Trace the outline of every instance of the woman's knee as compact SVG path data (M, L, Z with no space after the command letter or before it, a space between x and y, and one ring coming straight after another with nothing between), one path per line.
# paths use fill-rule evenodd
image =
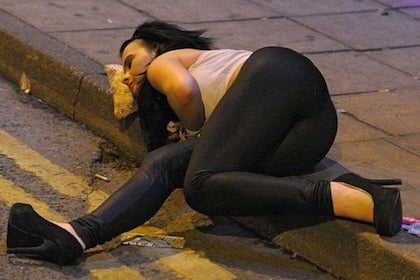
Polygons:
M202 193L200 192L188 192L185 196L186 203L194 210L197 212L207 215L214 215L215 213L215 207L213 204L214 201L212 201Z
M164 149L160 148L161 149L158 149L148 153L143 160L137 172L146 173L148 174L156 171L165 169L168 162L170 158L168 155L169 154L167 150L168 149Z
M193 143L182 142L184 143L172 144L166 145L147 154L137 172L139 174L149 176L153 178L164 177L165 183L178 185L180 188L183 184L184 178L192 152L193 147Z
M197 172L192 173L188 171L185 179L184 188L184 196L187 204L193 209L198 212L205 214L209 214L210 210L207 204L208 196L206 193L206 187L207 183L211 176L212 172L207 171Z

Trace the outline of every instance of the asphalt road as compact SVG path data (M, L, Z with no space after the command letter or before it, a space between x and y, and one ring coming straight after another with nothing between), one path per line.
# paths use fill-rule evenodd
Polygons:
M133 174L136 168L125 163L104 139L93 134L86 129L32 96L23 92L0 77L0 279L316 279L332 279L333 277L304 260L292 256L283 250L270 244L222 217L212 218L194 212L185 204L181 191L177 191L171 196L157 215L144 226L136 229L136 233L159 234L182 237L186 241L184 249L125 246L116 247L115 242L102 247L98 247L84 254L77 265L61 267L49 263L20 258L6 254L7 215L12 204L18 202L31 203L36 210L50 219L65 221L76 217L95 207L113 191ZM99 179L95 174L107 177L109 182Z

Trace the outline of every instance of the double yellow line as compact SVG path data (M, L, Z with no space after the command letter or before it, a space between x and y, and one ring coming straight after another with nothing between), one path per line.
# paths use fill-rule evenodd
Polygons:
M78 197L86 199L88 211L92 211L109 196L105 193L91 188L84 179L75 175L63 168L54 164L26 145L20 142L5 131L0 130L0 153L14 160L20 169L33 174L38 177L51 187L61 194L71 197ZM180 253L159 259L157 263L174 271L180 276L185 279L210 280L215 279L220 280L236 278L233 274L195 252L189 249L185 249ZM48 219L56 221L68 221L68 217L63 216L49 208L47 204L34 198L32 195L10 181L0 174L0 199L9 206L15 203L19 202L31 204L38 213ZM117 267L105 268L88 268L93 279L145 279L138 271L120 263Z

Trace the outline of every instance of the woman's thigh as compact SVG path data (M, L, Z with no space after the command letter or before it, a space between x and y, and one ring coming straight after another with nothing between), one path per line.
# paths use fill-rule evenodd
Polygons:
M286 158L278 155L283 152L285 156L292 155L294 161L301 156L284 153L285 149L301 151L322 150L329 149L330 141L308 141L312 137L326 133L328 139L334 138L335 133L334 129L325 130L323 125L317 125L317 120L304 122L317 117L328 103L328 115L335 116L335 111L331 115L333 108L325 82L322 76L313 64L306 58L289 49L277 48L266 48L254 54L244 65L234 84L230 88L213 113L204 128L199 142L195 148L191 160L187 177L197 173L205 172L241 171L271 173L276 165L281 169L281 164L291 162ZM336 127L336 119L321 116L322 121L326 122L325 126ZM281 148L285 140L287 145Z
M265 159L260 161L256 171L260 173L281 177L293 175L301 175L313 172L315 165L321 161L326 155L330 149L334 141L337 130L337 120L336 111L331 102L327 102L322 110L311 116L305 118L293 124L286 136L279 144L276 150L269 154Z

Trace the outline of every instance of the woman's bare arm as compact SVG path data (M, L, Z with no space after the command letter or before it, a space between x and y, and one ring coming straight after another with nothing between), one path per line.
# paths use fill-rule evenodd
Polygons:
M152 86L162 93L166 95L169 103L179 118L184 127L190 130L195 131L200 129L204 122L204 110L199 87L195 79L176 56L168 53L168 55L164 54L156 58L149 66L147 74L148 79Z

